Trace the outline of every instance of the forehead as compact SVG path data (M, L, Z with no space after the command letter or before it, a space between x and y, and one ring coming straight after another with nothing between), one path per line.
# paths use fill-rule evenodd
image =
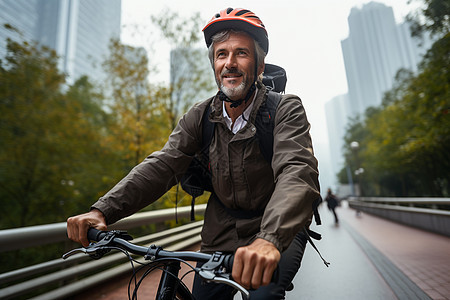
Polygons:
M222 41L218 41L214 44L214 48L215 52L216 50L230 47L237 48L244 48L253 49L254 47L254 40L247 34L243 32L229 32L228 37L228 38Z

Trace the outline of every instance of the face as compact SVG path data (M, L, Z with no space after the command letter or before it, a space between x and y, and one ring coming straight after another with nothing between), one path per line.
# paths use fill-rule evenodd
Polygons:
M254 74L256 59L253 39L249 36L243 33L235 33L231 32L228 40L214 44L214 69L216 81L220 90L232 100L237 100L244 97L254 80ZM263 71L258 70L258 74Z

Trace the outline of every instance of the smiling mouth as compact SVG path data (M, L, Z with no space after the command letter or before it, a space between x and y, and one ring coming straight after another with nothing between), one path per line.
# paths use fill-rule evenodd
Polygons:
M224 75L223 78L230 79L235 79L243 76L240 74L234 74L232 75Z
M243 73L236 69L231 69L227 70L221 74L223 78L228 79L234 79L239 78L243 76Z

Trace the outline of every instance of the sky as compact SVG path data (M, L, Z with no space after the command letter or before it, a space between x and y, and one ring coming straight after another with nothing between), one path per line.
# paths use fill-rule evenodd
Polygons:
M263 0L220 1L210 0L178 0L160 1L138 0L122 0L122 31L121 38L123 43L146 48L151 54L151 61L157 65L160 72L160 81L168 81L169 57L170 48L159 37L151 23L150 16L157 15L167 7L185 17L191 17L195 12L199 12L202 19L201 25L206 24L214 14L227 7L236 7L249 9L259 16L265 25L268 32L269 42L269 51L265 62L281 66L286 70L288 79L285 93L296 94L301 98L311 125L311 134L320 169L322 190L334 184L334 175L326 173L330 158L324 105L334 97L347 93L347 83L341 47L341 43L349 34L347 19L353 7L361 8L368 0ZM397 23L402 22L407 14L421 4L416 0L409 4L407 0L380 0L377 1L393 8ZM136 23L146 29L137 34L135 28Z

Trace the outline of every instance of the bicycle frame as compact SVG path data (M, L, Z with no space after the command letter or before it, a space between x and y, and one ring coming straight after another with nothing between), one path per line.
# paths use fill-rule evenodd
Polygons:
M161 277L156 297L157 300L170 300L175 299L175 295L177 290L178 280L178 275L181 268L180 262L171 262L164 267Z

